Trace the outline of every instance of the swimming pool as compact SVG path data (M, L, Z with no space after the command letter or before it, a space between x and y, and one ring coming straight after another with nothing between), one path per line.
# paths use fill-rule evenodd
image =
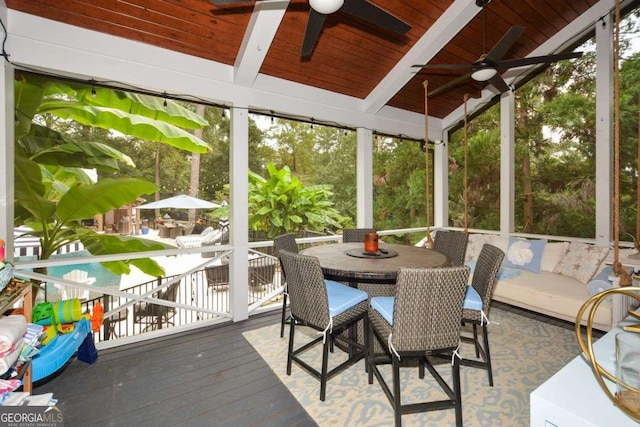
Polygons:
M87 271L89 277L95 277L96 279L94 286L99 287L114 287L118 288L122 277L113 273L97 262L91 262L93 263L74 264L62 266L56 266L48 267L48 275L62 279L64 275L75 269L80 270ZM93 256L86 250L82 250L74 252L54 255L50 259L89 257ZM23 256L16 258L16 261L32 261L37 259L36 256ZM59 292L54 286L48 286L47 293L50 294ZM34 271L31 269L25 269L28 271Z

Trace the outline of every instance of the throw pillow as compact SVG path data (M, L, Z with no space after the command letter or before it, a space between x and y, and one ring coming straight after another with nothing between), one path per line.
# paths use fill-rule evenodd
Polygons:
M563 257L567 251L569 246L569 242L556 242L552 243L547 243L544 250L541 263L541 271L553 272L555 268Z
M471 234L469 236L466 254L465 257L465 261L473 260L477 260L477 259L482 248L485 243L490 243L491 235L477 234Z
M571 242L567 252L554 269L553 273L557 273L574 278L585 284L589 282L610 250L606 247L598 247L594 245L578 242Z
M505 255L503 265L506 267L531 271L539 274L541 270L541 262L542 256L547 240L543 239L537 240L530 240L511 236L509 239L509 245Z

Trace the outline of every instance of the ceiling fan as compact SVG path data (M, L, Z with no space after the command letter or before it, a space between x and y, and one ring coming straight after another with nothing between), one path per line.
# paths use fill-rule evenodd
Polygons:
M302 57L308 57L312 54L324 24L325 18L329 15L338 11L344 12L365 20L399 34L404 35L411 29L411 26L375 5L365 0L309 0L310 9L301 54ZM238 3L245 3L249 0L211 0L214 5L226 5Z
M413 67L436 69L469 70L467 74L458 77L427 94L430 98L437 96L457 86L469 78L477 82L488 82L501 93L510 89L499 72L505 71L511 68L532 65L556 62L556 61L580 57L583 52L570 52L517 59L503 60L503 56L511 49L517 40L523 33L525 28L520 26L512 26L488 53L483 53L478 60L471 64L432 64L414 65ZM485 8L492 0L476 0L476 5L482 8L483 20L483 51L485 51L485 37L486 29Z

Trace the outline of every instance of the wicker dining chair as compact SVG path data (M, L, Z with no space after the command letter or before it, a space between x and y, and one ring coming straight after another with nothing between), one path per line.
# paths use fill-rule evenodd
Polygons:
M274 243L275 255L279 257L279 252L282 250L286 250L293 253L298 253L298 246L294 236L291 234L283 234L274 238ZM286 277L284 274L284 268L281 268L283 272L284 289L283 294L283 301L281 322L280 337L284 337L284 329L287 322L287 317L286 312L288 295L287 290Z
M493 387L493 375L488 336L488 318L494 285L497 281L497 275L505 255L502 250L489 244L484 244L478 257L474 271L471 286L468 287L464 303L462 324L471 324L473 331L472 337L464 334L461 337L464 342L474 343L476 359L463 358L460 364L486 369L488 373L489 385ZM481 329L482 344L478 336L478 325Z
M376 377L394 410L395 425L400 427L402 414L455 408L456 426L462 426L462 410L459 361L456 351L459 345L463 303L470 270L468 266L456 267L415 269L403 268L399 270L396 296L372 298L369 313L369 324L367 336L369 385L373 383L373 377ZM446 394L449 399L416 403L401 403L400 366L415 367L415 361L427 369ZM431 364L428 356L445 357L452 362L452 384L447 383ZM378 365L392 363L393 391L381 375ZM372 342L377 339L385 353L376 353Z
M366 233L374 233L376 229L370 228L348 228L343 230L342 236L343 243L357 243L364 242Z
M451 266L460 266L464 265L469 235L466 233L458 231L439 230L435 232L434 245L434 250L444 254L449 258Z
M281 250L279 254L287 279L291 316L287 363L287 375L291 374L293 361L320 381L320 400L324 402L326 395L327 381L365 357L367 350L366 345L357 341L356 326L360 320L366 323L368 307L368 295L363 291L325 279L318 258ZM296 348L294 344L295 330L298 324L306 326L321 332L318 337ZM328 370L329 351L334 342L344 345L347 349L348 358L330 370ZM317 344L322 344L322 355L321 370L316 369L298 356ZM347 330L351 332L346 337L341 334Z

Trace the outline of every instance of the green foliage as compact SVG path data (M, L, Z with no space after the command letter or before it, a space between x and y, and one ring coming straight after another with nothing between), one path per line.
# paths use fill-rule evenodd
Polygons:
M331 186L323 185L304 186L299 178L293 176L290 169L286 166L279 170L271 163L266 165L268 173L268 180L255 173L249 172L249 229L259 232L265 232L269 239L288 232L301 233L307 230L323 232L327 226L341 228L340 221L345 220L333 206ZM217 209L214 213L213 218L229 217L229 206Z
M103 171L117 172L121 164L132 168L133 163L130 157L104 143L76 138L86 132L75 124L83 124L139 138L146 138L185 149L206 152L207 144L178 127L197 128L205 124L202 118L171 102L167 102L167 108L152 97L99 88L90 88L85 85L66 83L21 73L15 83L16 114L15 225L28 225L32 231L25 233L40 238L41 259L47 259L61 247L79 239L92 254L111 254L166 249L168 245L118 236L100 235L81 225L81 221L132 203L141 196L155 192L158 187L147 180L135 178L103 179L94 184L81 168L93 168ZM159 276L164 272L155 261L148 259L107 262L103 264L115 273L128 273L132 264L148 274Z

